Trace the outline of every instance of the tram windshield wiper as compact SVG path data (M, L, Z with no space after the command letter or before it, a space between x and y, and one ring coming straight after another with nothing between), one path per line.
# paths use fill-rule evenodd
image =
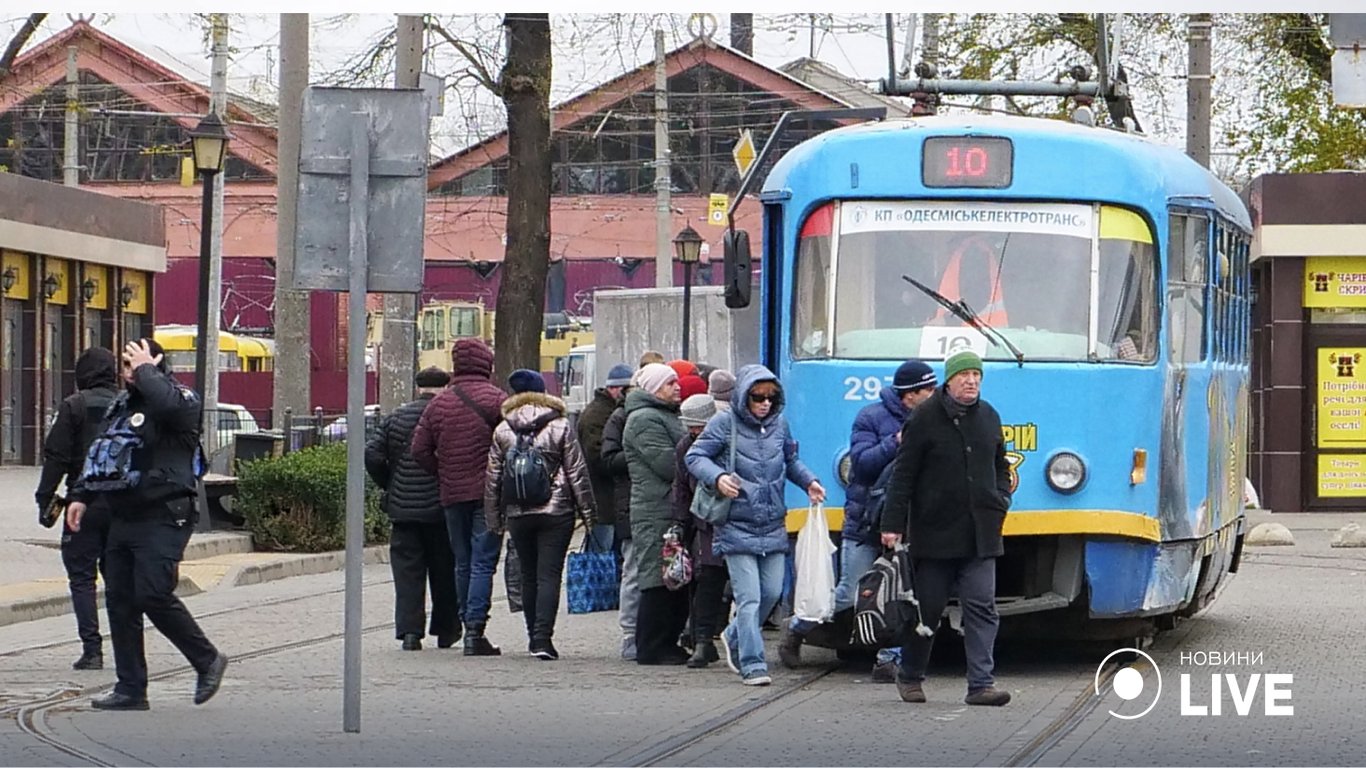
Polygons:
M939 292L903 273L902 279L919 289L946 309L981 332L992 344L1008 349L1014 356L1019 366L1022 367L1024 362L1024 354L1006 337L983 320L964 300L952 301Z

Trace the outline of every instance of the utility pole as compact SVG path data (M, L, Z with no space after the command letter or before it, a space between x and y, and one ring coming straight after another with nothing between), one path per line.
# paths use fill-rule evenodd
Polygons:
M221 301L224 191L226 184L226 174L219 173L213 192L209 257L207 305L204 309L208 319L206 337L197 342L205 347L204 379L199 384L202 390L204 428L203 435L216 435L219 382L219 362L221 314ZM213 13L211 17L211 74L209 112L216 115L226 123L227 101L228 17L225 13Z
M285 408L292 408L295 414L307 414L310 403L310 309L309 292L292 290L295 268L295 234L297 226L297 194L303 94L309 79L309 14L280 14L280 67L277 186L277 246L274 318L276 349L273 388L272 421L275 428L282 428Z
M415 333L418 295L386 292L383 296L383 320L381 346L379 353L379 389L381 408L387 414L412 399L414 391L416 344ZM397 15L395 88L418 88L424 51L424 24L422 15L401 15ZM364 328L347 330L349 333L364 332ZM446 361L448 370L452 361Z
M924 25L922 41L922 61L937 69L939 54L939 39L940 13L925 13L924 18Z
M1187 154L1203 166L1209 168L1211 111L1211 57L1212 15L1208 13L1188 14L1188 44L1189 50L1187 100Z
M665 35L663 29L656 29L655 35L655 182L657 211L656 228L656 287L672 287L671 208L671 175L669 141L669 111L665 54Z
M66 73L66 98L63 146L63 184L67 186L79 186L79 83L77 57L78 53L78 46L69 46L67 50Z

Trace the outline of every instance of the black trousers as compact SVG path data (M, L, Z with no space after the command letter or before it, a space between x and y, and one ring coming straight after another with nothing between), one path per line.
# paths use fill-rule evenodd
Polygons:
M993 651L1000 620L996 608L996 558L965 558L960 559L918 559L914 560L915 578L914 586L923 622L932 629L937 629L949 597L956 594L961 605L968 688L970 692L994 685L994 664ZM935 636L923 637L907 626L904 636L900 674L902 679L919 682L925 678Z
M389 551L395 591L395 634L400 640L407 634L425 635L427 587L429 583L432 603L429 633L435 636L454 635L460 627L459 608L455 577L455 559L451 549L445 520L435 523L392 522Z
M507 519L507 529L519 558L522 577L522 594L523 612L529 640L533 643L552 640L558 612L564 565L574 526L574 516L570 514L532 514Z
M724 603L724 589L728 579L728 572L725 566L701 565L694 570L694 579L690 587L692 591L691 615L692 629L692 637L694 642L714 640L727 622L721 620Z
M688 621L689 611L689 595L686 589L672 591L665 587L641 589L636 635L637 662L644 664L656 663L670 656L685 653L678 645L679 637Z
M106 602L117 675L116 693L144 697L147 687L147 672L144 648L143 615L185 656L196 671L205 672L218 655L218 650L207 638L181 601L173 593L178 581L178 567L194 526L193 499L171 501L156 513L139 511L142 516L132 519L121 515L125 510L115 510L112 516L105 558Z
M85 655L102 655L102 640L98 610L96 583L97 573L104 573L104 555L110 527L110 514L106 504L100 500L88 506L82 518L80 531L74 532L64 526L60 549L68 581L78 633Z

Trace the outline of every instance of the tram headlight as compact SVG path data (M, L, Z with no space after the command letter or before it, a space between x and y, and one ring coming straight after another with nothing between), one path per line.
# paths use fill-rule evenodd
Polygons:
M1045 472L1047 483L1056 491L1063 493L1072 493L1080 488L1086 477L1086 470L1085 465L1081 458L1075 454L1067 452L1063 452L1055 455L1047 461Z
M836 461L836 475L839 481L844 488L848 488L852 478L852 456L845 450Z

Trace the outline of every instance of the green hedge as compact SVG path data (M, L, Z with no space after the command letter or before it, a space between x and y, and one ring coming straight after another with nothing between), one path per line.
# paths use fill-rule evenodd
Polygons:
M345 548L345 520L347 469L347 454L345 442L292 452L281 457L241 463L238 469L238 489L234 503L235 510L245 518L258 549L310 552L341 550ZM380 509L379 491L367 476L365 507L365 538L367 544L387 542L389 531L387 516Z

